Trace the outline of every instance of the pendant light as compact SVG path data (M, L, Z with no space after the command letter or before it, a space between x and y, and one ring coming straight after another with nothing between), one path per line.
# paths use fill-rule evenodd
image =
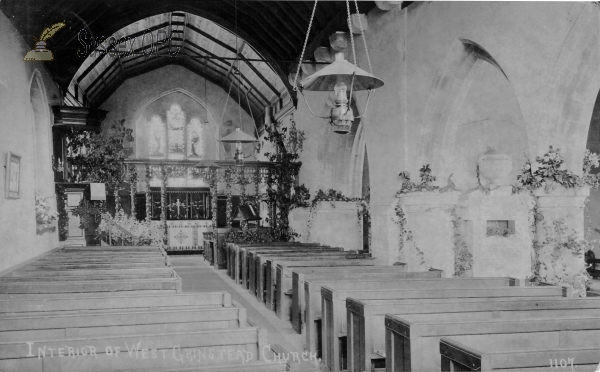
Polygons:
M243 143L256 143L257 139L252 136L245 133L239 127L235 131L220 139L220 142L225 143L235 143L235 152L233 156L234 164L237 166L243 166L244 159L253 155L245 156L243 152ZM240 63L238 59L238 65L237 70L234 65L235 61L232 64L232 69L233 75L238 75L238 98L239 120L240 127L242 122L241 107L241 72L239 68ZM237 7L236 2L234 2L235 12L235 47L236 59L237 57L238 50L237 25ZM248 110L251 110L250 105Z
M385 85L382 80L373 76L371 65L357 0L355 0L358 21L364 44L368 63L371 73L361 69L356 64L356 55L351 20L349 0L345 0L348 16L348 26L350 30L351 46L354 59L354 65L345 60L343 53L336 53L334 62L304 79L297 84L299 74L318 1L316 0L310 19L309 25L293 85L293 89L302 93L308 108L314 116L325 119L329 119L335 133L344 134L349 133L355 117L351 105L352 96L354 91L368 91L367 100L365 106L365 114L367 110L371 91ZM333 91L335 95L335 106L327 117L322 117L315 114L304 96L303 91ZM350 91L348 96L348 88Z

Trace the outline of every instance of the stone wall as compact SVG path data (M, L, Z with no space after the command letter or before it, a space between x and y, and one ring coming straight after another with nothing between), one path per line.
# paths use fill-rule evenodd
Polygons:
M116 120L125 119L125 125L134 129L134 153L140 157L146 157L147 151L148 134L144 129L148 122L147 111L152 109L157 103L166 107L166 102L183 104L188 103L190 115L198 115L203 121L207 110L212 144L209 146L212 155L209 159L225 158L224 147L217 141L222 135L226 135L223 126L229 126L233 130L239 126L243 131L256 137L255 127L251 116L242 109L240 113L238 104L231 97L227 100L227 92L220 87L207 80L206 99L204 89L204 79L200 76L181 66L169 65L125 81L99 108L109 111L102 125L110 125ZM245 154L250 154L252 149L251 144L245 144L244 149ZM242 123L240 127L240 115Z
M0 262L0 272L38 256L58 246L58 231L36 234L35 191L50 202L52 211L56 211L53 177L51 166L52 143L51 138L52 113L49 105L61 104L59 93L42 62L26 62L22 59L33 46L33 42L22 38L5 15L0 11L0 45L2 49L0 56L0 162L5 165L7 151L21 156L20 199L5 199L5 168L2 167L0 187L0 236L2 240L2 258Z
M373 93L366 115L359 122L369 156L373 255L390 264L396 259L390 244L395 228L390 208L395 202L394 194L401 186L399 171L408 170L415 179L422 164L430 164L439 186L445 185L450 175L460 192L465 193L478 187L476 169L478 157L491 148L512 157L513 171L499 184L508 185L516 182L516 174L527 156L531 159L544 154L550 145L561 149L565 157L565 168L580 174L591 115L600 86L600 80L592 78L600 62L600 13L596 4L588 3L466 2L416 2L401 10L398 6L387 12L374 8L368 15L369 30L366 35L374 75L384 80L386 85ZM303 166L300 177L313 194L319 189L336 188L352 196L352 185L360 174L352 171L354 158L361 151L356 136L340 136L332 132L326 120L313 117L301 96L295 116L298 127L308 134L302 158ZM308 102L318 116L327 116L331 108L332 94L325 92L304 92ZM361 38L356 36L358 66L368 71L368 64ZM358 114L363 114L366 94L358 91L356 98Z

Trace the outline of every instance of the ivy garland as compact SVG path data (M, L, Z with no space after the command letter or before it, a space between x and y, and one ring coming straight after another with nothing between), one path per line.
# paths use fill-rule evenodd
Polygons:
M161 165L160 169L162 178L161 189L161 211L160 220L163 227L165 243L167 242L168 236L167 218L166 197L168 174L167 168L165 165Z
M218 173L218 169L214 169L210 171L210 175L208 176L208 180L210 188L211 200L211 215L212 223L213 237L216 238L217 236L217 191Z
M454 234L454 243L453 247L454 253L454 277L461 277L468 271L472 269L473 263L473 256L470 252L462 234L462 220L458 215L456 205L450 209L450 214L452 218L452 222Z
M65 192L65 188L60 184L55 184L55 190L57 202L58 222L58 232L60 241L65 241L68 237L68 214L66 210L67 197Z
M146 216L145 221L150 222L152 218L152 214L151 203L152 203L150 190L151 168L149 165L145 165L145 191L146 203L145 208L146 212Z
M368 215L369 211L369 200L357 197L351 198L343 195L341 192L331 188L325 192L319 189L313 199L309 202L310 195L307 188L303 185L300 186L296 188L295 198L296 196L294 207L304 207L309 206L309 215L307 219L308 233L308 237L309 239L315 214L318 207L324 201L329 202L333 209L335 206L335 202L339 201L344 202L357 202L357 216L359 227L362 232L362 225L361 223L363 215Z
M405 171L400 172L399 176L403 179L401 189L396 192L396 198L403 194L414 192L447 192L456 190L455 185L452 180L452 174L450 175L446 186L442 188L432 185L432 182L436 181L436 177L432 175L432 171L429 164L425 164L419 169L421 182L417 184L411 181L409 172Z
M130 194L130 202L131 208L130 215L134 217L135 217L135 196L137 185L137 183L138 173L135 165L131 166L129 172Z
M247 185L251 182L245 177L245 168L241 166L238 170L237 175L237 180L236 180L239 188L240 200L240 205L244 205L247 204L246 185Z
M415 241L411 230L407 226L407 221L406 216L400 204L398 202L395 207L395 213L397 218L393 222L398 226L399 230L399 256L402 260L404 256L404 247L405 243L410 241L415 249L417 257L419 257L421 266L425 264L424 252L421 251Z
M261 178L260 173L260 169L257 165L255 172L253 176L253 179L255 190L254 206L256 211L259 211L260 203L260 184Z
M233 168L229 167L225 167L223 175L223 180L225 183L226 207L226 227L231 228L233 219L232 212L232 183L235 172Z

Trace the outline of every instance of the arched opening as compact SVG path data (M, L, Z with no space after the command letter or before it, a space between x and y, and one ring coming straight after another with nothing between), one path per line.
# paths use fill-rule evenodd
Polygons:
M589 201L586 207L585 216L585 226L589 227L586 233L586 240L591 242L596 257L600 257L600 249L598 243L600 240L600 189L591 189L590 192ZM599 92L596 99L593 110L587 137L586 149L594 153L600 153L600 92ZM600 168L590 171L593 173L600 173Z
M50 146L51 140L51 127L49 109L44 86L39 72L36 70L33 75L30 87L30 100L34 124L34 136L35 140L34 155L34 163L35 191L45 198L53 195L53 189L47 186L52 179L51 150Z

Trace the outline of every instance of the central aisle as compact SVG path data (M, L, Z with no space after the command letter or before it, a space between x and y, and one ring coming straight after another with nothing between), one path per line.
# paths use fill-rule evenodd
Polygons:
M226 270L215 270L199 255L170 255L169 258L175 270L182 280L183 292L227 292L231 294L232 300L236 301L247 310L247 319L251 326L260 327L267 330L269 343L279 345L288 351L303 353L305 348L303 337L294 331L290 323L279 320L274 313L266 309L265 305L259 301L248 292L226 275Z

